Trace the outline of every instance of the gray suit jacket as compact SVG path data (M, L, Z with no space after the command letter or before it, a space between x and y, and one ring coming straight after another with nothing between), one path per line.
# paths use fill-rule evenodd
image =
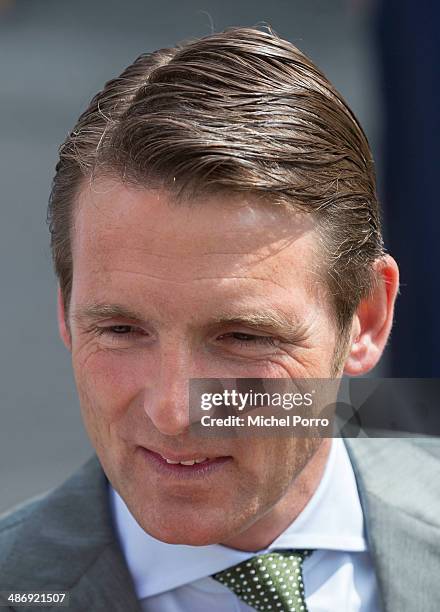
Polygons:
M114 535L107 499L106 479L96 457L92 457L81 469L62 485L48 494L25 504L0 520L0 590L32 590L57 589L70 591L70 609L77 611L103 611L140 612L131 578ZM367 536L376 568L384 612L440 612L440 440L380 439L346 440L355 472L367 526ZM16 607L21 611L35 608Z

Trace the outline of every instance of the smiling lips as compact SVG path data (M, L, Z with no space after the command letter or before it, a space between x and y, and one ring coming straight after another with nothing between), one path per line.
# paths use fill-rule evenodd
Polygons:
M166 462L170 464L179 464L188 466L209 461L208 457L193 459L176 461L168 458L164 456L159 453L162 458L165 459Z
M143 447L143 450L158 462L165 466L165 465L176 466L183 466L187 469L197 465L201 467L217 463L221 463L230 459L230 456L218 456L212 457L189 455L190 454L182 455L173 454L170 452L164 453Z

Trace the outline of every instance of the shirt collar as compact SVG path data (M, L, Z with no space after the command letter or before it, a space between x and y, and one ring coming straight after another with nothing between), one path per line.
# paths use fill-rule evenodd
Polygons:
M297 518L268 548L257 552L244 552L220 545L192 546L167 544L152 537L140 527L117 492L109 485L110 505L117 535L139 599L157 594L210 575L241 562L251 557L274 549L291 548L325 549L349 551L363 551L367 549L362 511L353 470L343 440L335 438L332 443L324 474L312 498Z

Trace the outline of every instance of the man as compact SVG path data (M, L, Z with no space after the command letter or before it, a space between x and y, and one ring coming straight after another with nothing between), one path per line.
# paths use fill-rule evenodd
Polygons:
M249 438L195 436L188 410L188 382L194 378L334 378L367 373L379 361L390 332L398 283L398 266L383 250L371 152L358 122L331 84L297 48L270 32L238 28L140 57L95 97L61 148L49 209L55 267L59 281L59 329L71 355L84 421L97 455L61 487L3 518L1 530L1 591L59 590L68 592L73 610L220 611L232 610L433 611L438 609L438 485L432 485L438 447L397 440L354 440L349 443L324 438L257 436Z

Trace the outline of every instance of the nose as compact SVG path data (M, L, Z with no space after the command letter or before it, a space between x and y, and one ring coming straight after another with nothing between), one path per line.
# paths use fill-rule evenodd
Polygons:
M175 347L167 352L162 351L155 370L157 374L154 378L152 386L144 396L144 411L156 429L164 435L177 436L186 432L190 426L189 403L188 399L189 395L190 356L187 351L179 350Z

